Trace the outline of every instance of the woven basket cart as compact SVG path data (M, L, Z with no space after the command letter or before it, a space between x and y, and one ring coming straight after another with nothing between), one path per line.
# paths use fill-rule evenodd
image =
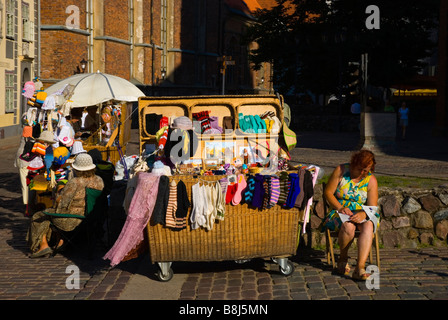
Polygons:
M293 264L286 258L295 254L298 246L298 239L300 232L301 211L296 208L284 209L278 204L269 209L261 210L249 207L246 203L237 205L226 205L225 217L223 221L216 220L212 230L201 228L192 230L188 224L187 228L179 231L175 231L159 224L155 225L148 224L147 228L150 256L152 263L158 263L160 269L157 275L160 281L168 281L174 276L170 264L174 261L188 261L192 262L207 261L222 261L229 260L242 261L254 258L273 258L274 262L278 263L282 274L289 275L294 271ZM192 176L179 176L170 177L170 182L174 179L177 183L180 179L185 183L189 199L192 199L191 189L193 185L197 183L198 179ZM224 177L222 176L201 176L201 180L216 181ZM189 222L191 211L191 206L187 218Z

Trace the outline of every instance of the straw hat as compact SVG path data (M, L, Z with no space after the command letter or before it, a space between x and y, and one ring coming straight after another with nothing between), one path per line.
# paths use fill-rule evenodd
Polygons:
M85 153L87 152L83 147L82 141L76 140L75 140L73 144L72 149L71 155L76 155L81 153Z
M38 140L52 144L56 142L56 140L54 138L54 133L47 130L46 130L42 132L37 140Z
M91 170L96 168L95 164L93 162L92 158L89 154L85 153L80 153L82 154L77 155L73 164L73 168L79 171L86 171Z

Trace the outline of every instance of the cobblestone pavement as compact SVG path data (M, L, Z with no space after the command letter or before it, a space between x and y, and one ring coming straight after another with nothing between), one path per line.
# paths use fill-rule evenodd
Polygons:
M331 268L327 265L324 251L300 247L296 255L290 259L295 267L295 272L287 277L279 274L278 265L267 259L254 259L244 264L238 264L232 261L226 262L173 263L174 278L166 283L158 281L155 276L157 266L150 263L148 254L120 264L113 269L101 258L105 249L100 247L91 261L75 250L51 258L29 259L25 237L30 219L24 216L17 170L12 165L17 145L13 142L0 145L0 300L47 300L51 299L70 300L203 300L319 300L323 299L360 300L448 300L448 247L432 247L417 249L380 249L381 268L377 278L372 278L373 289L368 289L365 282L355 282L351 278L332 274ZM434 153L430 154L428 150L418 152L419 147L401 146L412 154L382 155L377 156L378 170L386 174L410 175L415 176L422 172L425 176L448 177L447 150L436 145L445 141L440 139L426 144L433 145ZM345 133L330 135L326 133L299 133L299 146L292 155L297 162L315 163L329 171L339 163L347 160L357 139ZM79 270L79 288L73 277ZM352 248L351 254L354 258L357 252ZM339 147L341 140L346 148Z

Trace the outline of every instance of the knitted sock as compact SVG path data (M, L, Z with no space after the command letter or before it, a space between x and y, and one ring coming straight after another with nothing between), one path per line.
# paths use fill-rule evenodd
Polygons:
M275 205L278 201L280 193L280 185L279 178L273 177L271 177L271 195L270 202L269 206L271 207Z
M175 183L171 183L169 189L169 198L168 202L166 215L165 220L165 226L173 228L177 227L176 226L175 213L177 209L177 186Z
M250 175L247 180L247 186L244 193L244 201L247 203L251 203L254 193L255 184L255 180L253 176L251 175Z
M258 126L258 130L257 133L266 133L266 125L264 121L262 120L261 119L259 115L255 115L254 117L256 122L257 122Z
M254 133L258 133L259 132L258 129L259 131L259 126L256 120L253 115L249 115L250 123L251 121L251 126L253 130L252 132Z
M263 204L262 209L268 209L268 206L270 201L271 177L269 176L264 176L263 185L264 191L265 191L263 199Z
M227 186L226 197L226 204L230 204L236 192L237 188L237 184L236 183L234 184L230 184Z
M255 183L252 201L252 204L254 207L261 208L263 204L263 199L265 191L264 189L263 182L264 180L263 175L257 174L256 174L254 178L255 179Z
M254 131L252 127L252 124L250 120L250 116L246 115L245 117L244 115L244 119L246 131L245 132L249 133L253 133Z
M245 120L244 122L244 117L242 113L239 113L238 117L239 121L239 127L244 133L247 130Z
M300 192L299 177L297 173L292 173L290 174L289 174L291 182L291 187L286 203L286 207L290 208L294 207L294 206L296 199Z
M283 206L286 202L289 191L290 185L289 176L287 172L286 171L282 171L279 176L280 182L280 193L279 198L277 204Z
M221 186L221 188L223 195L226 195L227 188L228 186L228 182L227 178L223 178L219 180L219 182Z
M239 174L238 177L237 188L234 196L232 200L232 204L234 205L238 205L241 202L242 198L242 193L245 188L246 188L247 184L243 174Z

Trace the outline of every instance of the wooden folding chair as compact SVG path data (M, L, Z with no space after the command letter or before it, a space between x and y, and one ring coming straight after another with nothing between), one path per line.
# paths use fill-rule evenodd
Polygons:
M336 264L333 247L334 243L332 238L338 238L339 231L332 231L327 228L325 233L326 239L326 249L327 263L332 265L333 269L336 268ZM380 262L379 243L377 231L373 235L372 247L375 246L376 256L376 264L379 270L380 268ZM324 191L325 191L326 184L324 183L322 184L323 190L322 195L323 199L325 218L329 212L329 206L325 197ZM373 252L372 254L373 249L371 249L369 253L369 263L372 264L373 258ZM356 230L355 233L355 238L359 238L360 231Z

